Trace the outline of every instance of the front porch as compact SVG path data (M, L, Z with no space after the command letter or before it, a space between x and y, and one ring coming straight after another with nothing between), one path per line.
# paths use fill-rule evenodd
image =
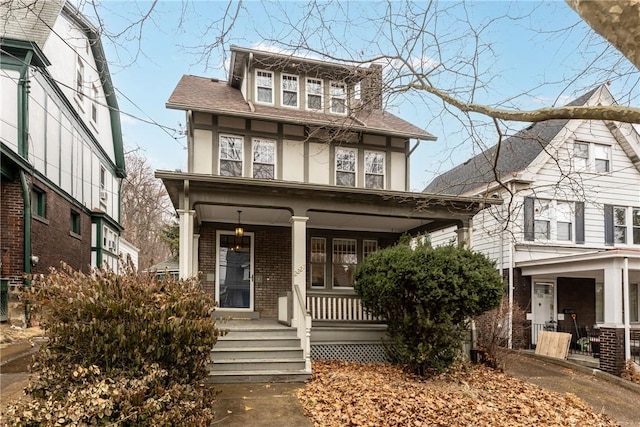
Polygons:
M640 252L631 250L604 250L576 255L519 262L515 264L521 271L522 275L530 278L530 302L518 301L522 307L530 307L527 317L528 326L525 335L525 344L530 348L535 348L539 331L548 330L571 333L570 354L590 357L597 361L598 367L605 372L619 375L624 367L625 361L631 359L640 363L640 328L638 290L640 279Z

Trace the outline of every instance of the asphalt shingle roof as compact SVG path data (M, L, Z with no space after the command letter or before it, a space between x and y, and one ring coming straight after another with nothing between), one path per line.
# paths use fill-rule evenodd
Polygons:
M36 2L21 0L8 2L0 1L0 37L31 41L34 42L42 49L51 32L51 28L54 24L64 4L64 0L53 0Z
M226 82L208 78L189 75L184 75L176 86L167 103L167 107L175 109L208 111L231 115L250 116L282 122L300 123L312 125L345 127L350 129L393 134L404 137L434 140L435 136L390 113L380 110L366 110L358 111L354 117L327 114L297 109L282 108L257 104L251 105L245 101L241 91L230 86Z
M496 168L500 177L524 170L545 148L558 133L565 127L569 120L563 119L558 119L536 123L520 131L514 135L502 141ZM498 150L498 145L494 145L476 156L436 177L422 192L433 194L441 194L460 195L487 185L495 180L495 174L493 168ZM584 105L595 92L597 87L566 105L573 106Z

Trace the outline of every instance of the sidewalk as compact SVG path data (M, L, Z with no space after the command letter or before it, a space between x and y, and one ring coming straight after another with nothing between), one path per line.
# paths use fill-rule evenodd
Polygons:
M525 381L535 384L545 389L557 392L562 394L571 393L577 396L592 407L598 412L604 413L624 427L635 427L640 426L640 386L596 369L586 367L567 361L524 353L512 355L505 370L506 373Z

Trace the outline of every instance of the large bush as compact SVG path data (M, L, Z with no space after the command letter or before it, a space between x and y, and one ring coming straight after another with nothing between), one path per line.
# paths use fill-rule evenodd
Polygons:
M202 291L198 280L157 279L154 275L138 274L130 270L121 275L109 270L95 271L88 275L65 268L61 271L52 270L51 274L34 280L31 289L23 296L29 299L48 339L36 357L28 392L34 399L10 409L14 425L79 425L97 423L114 423L118 425L159 425L174 424L197 425L208 423L214 418L209 408L216 394L200 383L208 375L207 366L211 349L221 332L216 327L212 316L215 305L210 295Z
M387 321L390 340L387 344L387 354L393 362L406 364L417 373L424 374L433 369L442 371L458 359L468 319L497 306L503 294L503 284L494 264L481 254L451 246L434 248L419 244L413 248L405 243L370 254L356 271L355 289L361 297L364 305L372 314L384 317Z

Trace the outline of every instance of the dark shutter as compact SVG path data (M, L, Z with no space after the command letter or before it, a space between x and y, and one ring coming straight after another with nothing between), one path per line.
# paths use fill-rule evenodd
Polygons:
M614 235L613 212L613 205L608 205L604 204L604 218L605 240L605 245L614 245Z
M584 207L584 202L575 202L575 226L576 240L576 244L585 244L585 221L584 214L585 216Z
M534 241L534 198L530 197L525 197L524 202L524 241Z

